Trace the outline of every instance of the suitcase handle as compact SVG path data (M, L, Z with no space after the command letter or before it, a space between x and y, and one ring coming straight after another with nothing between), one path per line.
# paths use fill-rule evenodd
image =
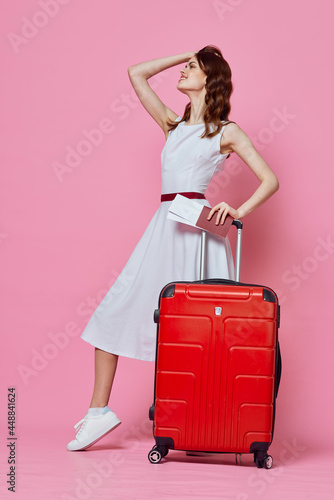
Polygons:
M237 230L236 256L235 277L235 281L240 282L240 274L241 252L242 234L243 224L240 220L236 219L232 223L232 225L236 226ZM204 273L206 257L206 231L202 231L201 240L201 248L200 271L200 280L204 280Z
M274 395L276 399L277 397L278 391L280 383L282 370L282 362L280 348L279 342L277 340L277 350L276 357L277 355L276 363L275 378L275 382Z

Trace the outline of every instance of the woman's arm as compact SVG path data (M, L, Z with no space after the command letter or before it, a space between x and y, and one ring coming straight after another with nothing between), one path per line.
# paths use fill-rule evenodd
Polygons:
M263 204L267 200L278 190L279 186L278 180L276 176L262 157L257 151L247 135L237 124L232 123L225 126L221 142L221 149L233 151L244 161L253 172L261 183L251 197L236 210L223 201L211 209L208 218L209 221L217 210L216 224L223 224L227 215L231 215L234 219L241 219Z
M167 135L167 128L166 123L167 119L175 120L178 115L164 104L150 86L147 80L154 75L164 70L183 62L186 62L196 53L192 52L187 52L177 55L164 57L143 62L129 67L128 72L131 83L140 101L144 107L153 118L164 131Z

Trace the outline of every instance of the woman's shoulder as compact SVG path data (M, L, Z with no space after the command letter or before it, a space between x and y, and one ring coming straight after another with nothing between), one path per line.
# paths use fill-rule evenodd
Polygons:
M225 138L234 139L240 137L240 136L245 134L241 128L236 122L226 120L228 121L222 121L222 131Z
M240 128L237 124L236 122L228 120L222 120L221 123L225 128L233 129Z
M235 145L240 144L247 144L251 141L248 136L237 123L233 122L229 122L231 123L226 123L221 134L220 147L221 145L221 151L230 151Z

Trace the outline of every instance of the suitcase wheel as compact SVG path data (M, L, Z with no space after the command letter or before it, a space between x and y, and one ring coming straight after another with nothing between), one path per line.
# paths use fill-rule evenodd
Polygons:
M166 456L168 453L168 448L164 446L159 446L155 445L151 450L148 455L148 458L151 463L155 464L160 462L162 458Z
M271 455L267 455L265 459L263 461L263 467L266 469L271 469L271 468L273 464L273 459Z
M258 468L260 468L271 469L273 464L273 459L271 455L267 455L262 459L258 459L255 455L254 460L257 467Z

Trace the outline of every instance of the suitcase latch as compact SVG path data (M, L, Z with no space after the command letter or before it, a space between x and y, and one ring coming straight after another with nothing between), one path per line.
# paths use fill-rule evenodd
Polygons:
M222 308L220 307L215 307L215 315L217 316L221 316L222 312Z

